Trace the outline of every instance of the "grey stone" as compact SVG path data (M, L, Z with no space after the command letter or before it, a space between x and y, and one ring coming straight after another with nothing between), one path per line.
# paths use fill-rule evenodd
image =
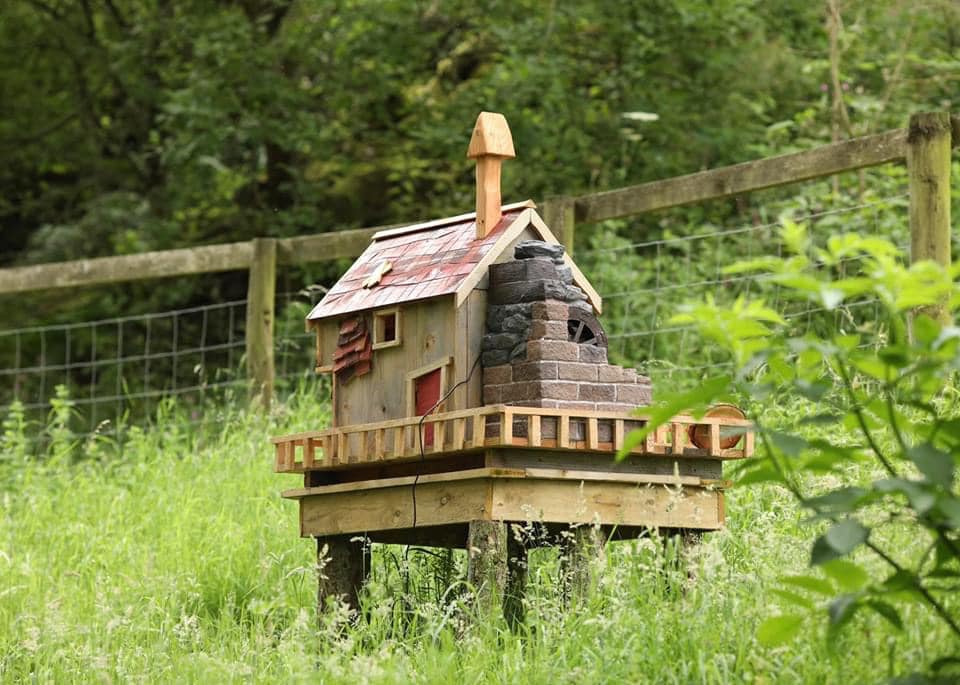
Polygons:
M527 259L535 257L547 257L554 260L558 259L562 259L564 252L564 246L556 244L550 244L542 241L530 240L526 240L518 243L515 248L514 255L516 259Z
M509 352L506 350L487 350L482 353L481 360L482 367L492 367L509 363Z
M520 341L525 342L525 336L509 333L492 333L484 335L482 342L482 350L495 350L493 349L512 350Z
M558 278L564 283L569 285L573 283L573 277L572 270L567 264L564 264L556 266L556 270Z
M571 285L564 285L563 288L564 296L557 299L563 299L569 302L586 301L586 295L579 287Z
M527 303L522 303L518 304L492 305L488 306L486 325L489 332L502 332L502 328L503 320L515 315L519 315L528 318L532 318L532 305Z
M503 319L501 326L501 330L505 332L524 334L525 337L531 325L531 319L527 316L519 314L513 314Z
M524 339L524 341L519 343L511 350L509 358L511 362L516 359L521 358L525 360L526 358L527 347L527 343Z
M584 298L580 289L565 285L560 281L555 279L545 280L541 279L511 283L492 288L489 292L489 300L497 305L538 302L550 299L564 301L571 301Z

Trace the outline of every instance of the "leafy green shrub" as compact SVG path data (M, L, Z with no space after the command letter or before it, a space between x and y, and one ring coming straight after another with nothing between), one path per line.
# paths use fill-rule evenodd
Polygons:
M788 642L826 607L829 639L861 612L874 612L899 630L915 611L910 605L925 606L958 638L952 645L936 645L941 653L927 674L913 674L910 682L933 682L953 676L960 660L960 607L953 595L960 579L960 500L954 471L960 458L960 415L958 411L957 372L960 368L960 328L945 323L960 304L960 289L952 279L960 269L946 270L930 261L904 266L899 249L884 239L850 234L834 235L823 249L812 245L803 226L786 220L781 236L790 253L783 257L768 257L732 265L727 273L761 272L786 295L839 313L852 302L874 302L878 320L854 325L827 333L808 329L802 333L761 301L738 300L728 307L710 301L686 305L673 322L689 323L728 352L733 373L705 381L694 391L664 396L652 410L649 425L629 437L624 453L677 411L702 411L709 403L722 399L768 405L790 397L807 410L789 426L771 425L762 412L753 417L760 454L744 463L738 474L739 485L771 483L786 489L821 530L810 551L811 574L785 577L775 593L790 611L767 619L759 628L759 641L771 646ZM906 528L917 545L907 549L890 544L891 532ZM853 464L869 468L868 482L851 482L848 474ZM853 257L860 266L853 272L839 268Z

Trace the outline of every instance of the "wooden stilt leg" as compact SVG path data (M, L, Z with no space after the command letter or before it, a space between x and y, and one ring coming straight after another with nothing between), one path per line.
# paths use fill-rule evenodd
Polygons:
M477 604L481 611L488 612L502 604L508 576L507 530L504 522L476 520L469 523L467 544L468 560L468 582L475 589Z
M528 563L527 546L525 540L507 525L507 577L503 608L505 618L511 627L520 626L524 621L524 607L523 602L526 587Z
M344 602L353 610L359 610L359 593L369 572L369 555L368 546L364 541L350 540L356 536L342 535L342 536L317 537L318 569L318 610L322 612L330 600L334 598Z
M565 595L569 603L573 605L580 604L586 600L596 584L594 569L596 561L603 557L605 541L604 531L599 526L587 525L571 526L562 536L561 569L565 586Z

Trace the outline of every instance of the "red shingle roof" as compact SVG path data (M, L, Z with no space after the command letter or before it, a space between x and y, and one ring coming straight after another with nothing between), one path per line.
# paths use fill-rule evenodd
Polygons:
M379 232L365 251L308 315L309 321L347 313L452 294L476 267L506 229L529 205L525 203L521 207L509 206L497 226L484 239L477 239L474 214ZM363 288L362 284L384 261L389 261L392 267L373 288Z

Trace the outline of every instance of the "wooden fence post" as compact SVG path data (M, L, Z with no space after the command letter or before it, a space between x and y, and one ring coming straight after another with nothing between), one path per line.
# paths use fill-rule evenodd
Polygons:
M948 268L951 262L950 186L951 144L952 139L950 115L945 112L915 113L910 119L907 141L907 163L909 175L911 248L911 261L933 260ZM929 313L944 324L949 324L951 319L949 310L945 303L934 308Z
M547 200L542 204L543 216L544 221L565 247L567 254L572 255L574 251L575 227L575 203L573 198L555 197Z
M251 382L251 393L253 398L258 398L264 408L268 410L272 398L274 382L274 332L277 241L271 238L257 238L252 241L252 255L249 272L245 342L248 378Z

